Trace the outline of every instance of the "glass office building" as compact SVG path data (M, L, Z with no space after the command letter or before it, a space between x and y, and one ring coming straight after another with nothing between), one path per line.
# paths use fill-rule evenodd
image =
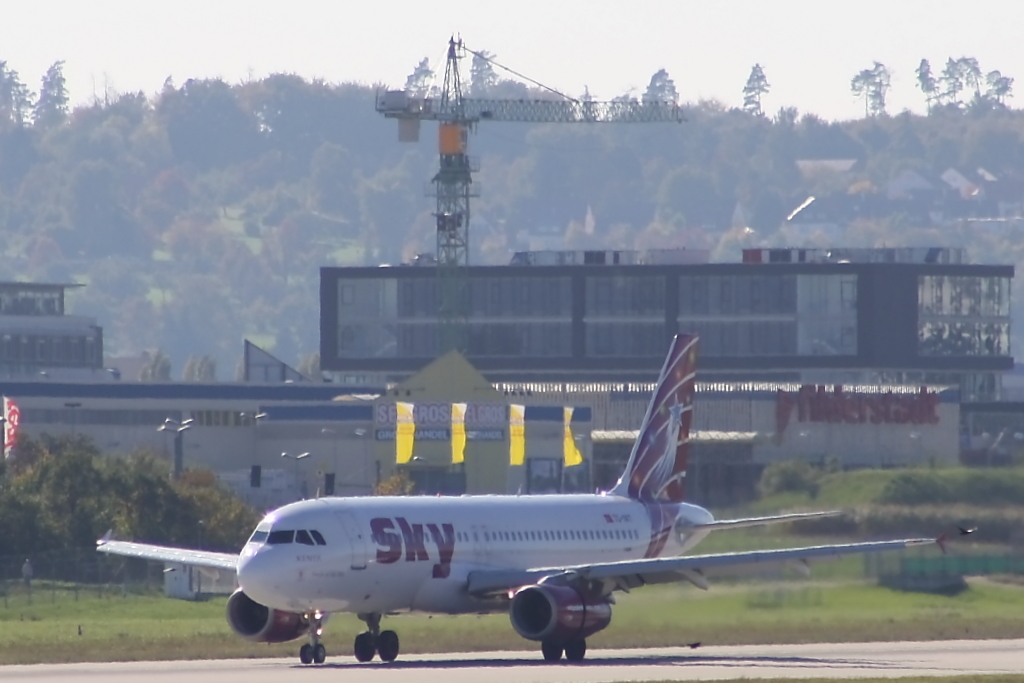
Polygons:
M1010 351L1010 286L1014 267L941 262L817 260L772 262L682 264L477 266L467 268L467 358L493 381L562 381L649 380L658 373L670 338L678 332L697 332L701 337L701 372L704 379L881 383L956 383L985 392L996 391L998 373L1014 366ZM434 268L405 267L321 269L321 365L326 370L349 372L360 370L401 377L431 361L438 354L437 277Z

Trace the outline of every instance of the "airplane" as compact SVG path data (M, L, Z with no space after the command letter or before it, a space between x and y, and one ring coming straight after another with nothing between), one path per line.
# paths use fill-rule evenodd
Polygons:
M234 571L238 587L226 603L226 620L237 635L255 642L278 643L309 637L298 653L302 664L323 663L327 655L320 638L326 618L333 613L355 613L368 627L354 638L353 653L359 662L396 660L401 646L395 630L381 630L382 616L411 611L444 614L508 612L512 628L522 637L539 643L544 660L579 662L586 656L586 639L610 625L615 594L650 584L687 581L706 591L710 574L773 564L791 564L803 572L809 561L940 543L945 539L916 538L773 550L697 555L685 555L712 531L765 525L840 514L827 511L716 521L708 510L684 501L698 338L688 334L674 337L624 472L612 490L598 494L332 497L295 502L270 512L260 521L239 555L167 547L113 540L109 533L97 542L99 552L195 566L204 571Z

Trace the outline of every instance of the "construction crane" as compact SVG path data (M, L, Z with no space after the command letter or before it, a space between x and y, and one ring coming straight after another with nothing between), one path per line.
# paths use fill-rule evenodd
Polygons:
M420 122L439 121L439 170L432 180L436 204L436 251L438 286L439 351L443 353L453 349L466 352L468 343L467 330L469 303L466 286L465 268L469 263L470 198L480 196L471 175L477 170L467 154L468 133L481 121L495 121L538 123L646 123L683 121L682 108L675 102L626 99L600 102L574 99L533 81L553 94L552 99L482 99L464 97L459 61L469 54L505 69L486 55L466 48L462 41L452 37L449 42L442 89L436 96L422 96L406 91L385 91L376 97L376 110L385 117L399 120L399 141L418 142Z

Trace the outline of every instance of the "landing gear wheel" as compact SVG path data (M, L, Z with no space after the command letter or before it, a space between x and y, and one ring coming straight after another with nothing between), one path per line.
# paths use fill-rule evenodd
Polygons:
M578 662L583 660L585 656L587 647L585 639L578 639L565 644L564 651L566 659L571 662Z
M563 648L561 644L550 641L543 641L541 647L542 653L546 662L557 662L562 658L563 652Z
M305 644L301 646L299 654L300 660L302 664L308 664L312 663L313 659L313 647L309 644Z
M375 639L372 633L368 632L364 632L356 636L354 643L354 654L357 661L365 663L371 661L375 655L376 649Z
M316 643L312 648L312 659L315 664L320 664L324 663L326 656L326 652L325 647L320 643Z
M399 653L399 639L397 634L393 631L387 630L380 633L377 640L377 651L382 661L389 662L394 661L397 657Z

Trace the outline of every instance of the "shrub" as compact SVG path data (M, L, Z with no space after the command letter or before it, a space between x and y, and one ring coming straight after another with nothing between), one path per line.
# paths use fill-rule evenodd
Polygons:
M782 493L806 493L813 498L817 496L822 474L821 470L802 460L792 460L769 464L762 474L759 484L760 493L764 496Z

